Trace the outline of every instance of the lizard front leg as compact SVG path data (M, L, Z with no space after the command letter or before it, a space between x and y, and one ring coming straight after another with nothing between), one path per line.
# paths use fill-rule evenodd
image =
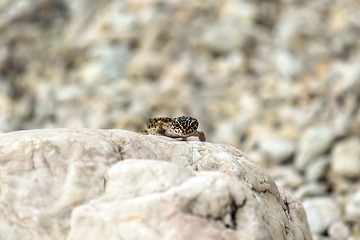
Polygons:
M204 133L200 131L197 131L197 135L200 141L205 142L206 142L206 138Z

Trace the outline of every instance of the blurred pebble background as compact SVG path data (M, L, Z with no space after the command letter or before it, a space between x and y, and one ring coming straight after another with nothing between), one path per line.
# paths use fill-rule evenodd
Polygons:
M280 186L290 189L303 201L315 239L360 239L360 0L319 0L315 1L285 0L266 1L262 0L86 0L0 0L0 132L38 128L63 127L117 128L136 131L145 127L145 122L149 117L189 115L196 117L200 123L200 130L205 131L208 141L233 145L267 168Z

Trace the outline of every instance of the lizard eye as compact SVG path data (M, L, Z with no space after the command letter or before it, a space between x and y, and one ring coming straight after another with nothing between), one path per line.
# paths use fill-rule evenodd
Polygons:
M195 118L191 123L190 125L191 129L196 130L198 127L198 122Z

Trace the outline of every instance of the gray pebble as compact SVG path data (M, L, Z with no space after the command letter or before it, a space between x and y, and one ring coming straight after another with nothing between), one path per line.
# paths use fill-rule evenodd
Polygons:
M341 176L353 178L360 179L360 140L354 137L354 138L347 139L337 144L334 149L332 153L331 164L331 168L334 173Z
M332 130L328 126L322 125L314 126L306 130L301 137L299 145L299 149L298 153L296 157L295 164L296 168L300 170L304 170L311 161L316 157L328 150L334 138Z
M329 198L325 197L319 197L315 198L307 199L303 201L303 205L306 211L309 224L310 228L313 233L321 233L325 232L330 225L336 221L341 219L341 213L340 209L336 203L336 202Z

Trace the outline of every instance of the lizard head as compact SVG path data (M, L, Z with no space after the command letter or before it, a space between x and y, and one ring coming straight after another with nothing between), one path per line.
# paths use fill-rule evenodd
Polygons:
M197 130L199 124L198 123L197 119L194 118L190 116L181 116L172 119L171 125L174 131L178 133L188 134L193 132Z

